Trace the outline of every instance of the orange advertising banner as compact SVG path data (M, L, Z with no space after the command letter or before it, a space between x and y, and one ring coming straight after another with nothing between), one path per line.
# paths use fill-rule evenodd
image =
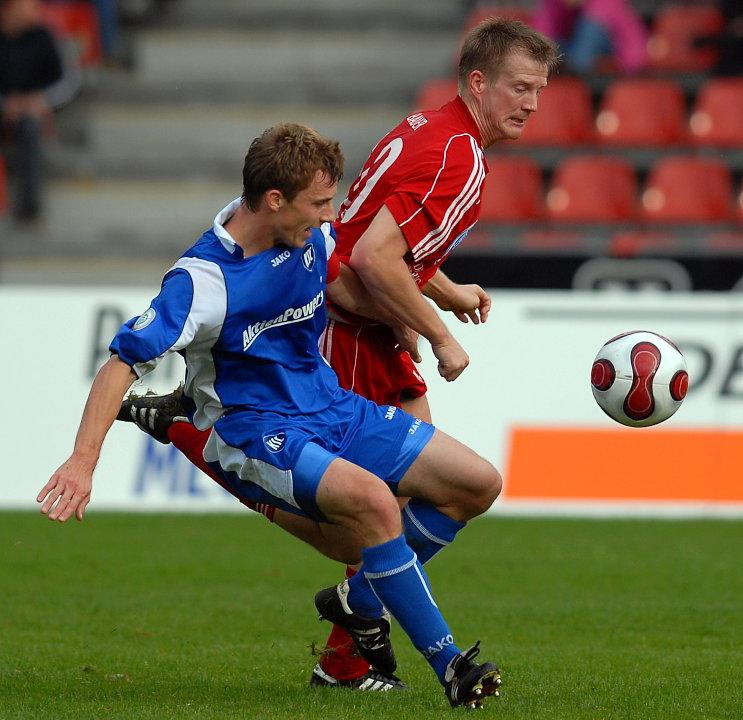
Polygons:
M623 500L700 501L730 503L743 503L743 431L722 429L598 429L582 427L518 427L512 429L506 463L504 500Z

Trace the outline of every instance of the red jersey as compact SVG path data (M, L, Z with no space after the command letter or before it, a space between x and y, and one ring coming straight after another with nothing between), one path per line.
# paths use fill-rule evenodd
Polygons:
M482 150L479 130L461 98L457 97L438 110L426 111L409 116L380 141L374 149L339 210L339 216L334 225L337 239L336 251L342 260L348 260L354 245L365 231L382 206L386 205L402 231L410 249L405 259L419 288L425 285L450 252L462 241L479 217L482 185L487 169Z

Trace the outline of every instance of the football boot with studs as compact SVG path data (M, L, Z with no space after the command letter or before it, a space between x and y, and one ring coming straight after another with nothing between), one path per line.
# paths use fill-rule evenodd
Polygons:
M181 402L184 388L180 387L167 395L158 395L148 390L146 394L142 396L131 393L124 399L116 418L121 421L134 423L138 428L152 437L159 442L165 444L171 443L166 432L174 422L189 422Z
M350 680L339 680L326 673L318 663L313 670L310 681L311 687L330 687L351 689L370 692L386 692L392 690L404 690L408 687L396 676L392 674L385 674L372 667L366 674L358 678Z
M360 655L375 668L385 674L393 674L396 668L396 661L390 638L390 617L386 612L382 617L373 619L363 617L353 612L349 606L347 598L349 590L348 580L338 585L319 591L315 597L315 604L321 620L325 619L343 628L350 634Z
M479 640L475 645L452 659L446 669L444 677L444 687L446 695L452 706L464 706L471 709L482 708L485 697L492 696L499 697L499 688L502 682L499 669L492 663L477 664L473 659L480 653Z

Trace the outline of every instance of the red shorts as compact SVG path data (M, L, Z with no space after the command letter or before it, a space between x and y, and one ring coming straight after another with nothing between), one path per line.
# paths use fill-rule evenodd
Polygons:
M396 341L392 332L386 325L355 325L329 319L320 341L320 350L338 376L340 385L378 404L400 406L402 399L421 397L427 393L427 386L415 366L408 352L396 348Z

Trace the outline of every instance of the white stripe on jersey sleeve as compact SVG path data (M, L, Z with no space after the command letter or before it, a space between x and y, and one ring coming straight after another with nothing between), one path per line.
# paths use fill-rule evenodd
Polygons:
M319 227L325 239L326 252L326 256L330 258L334 251L336 246L336 241L332 234L332 225L329 223L324 223Z
M177 350L185 349L187 372L186 394L194 400L197 408L193 419L195 427L202 429L210 427L223 414L223 407L214 387L216 373L211 350L221 334L227 310L227 292L224 277L220 268L216 263L196 258L185 257L178 260L172 268L185 269L192 278L194 293L192 305L183 333L172 349Z
M414 259L419 260L435 251L442 244L448 240L450 234L455 226L478 199L480 195L480 190L485 174L482 152L477 142L470 134L452 136L447 144L444 154L442 165L431 188L422 201L424 203L433 190L440 174L446 165L446 158L449 147L456 138L465 137L469 138L469 145L473 155L473 166L469 177L462 189L446 210L441 223L437 228L429 232L412 250Z

